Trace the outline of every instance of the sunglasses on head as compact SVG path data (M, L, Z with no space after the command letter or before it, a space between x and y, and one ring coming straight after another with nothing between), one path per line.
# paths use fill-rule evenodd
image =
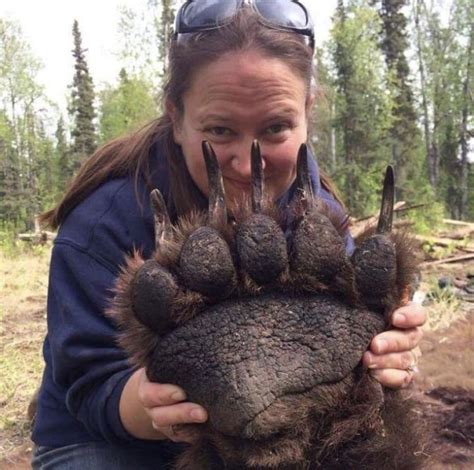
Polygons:
M176 16L174 32L175 37L184 33L192 33L217 29L229 23L240 8L249 5L256 11L260 18L261 23L268 27L296 33L308 37L310 46L314 50L314 28L309 13L303 4L296 0L187 0L179 9Z

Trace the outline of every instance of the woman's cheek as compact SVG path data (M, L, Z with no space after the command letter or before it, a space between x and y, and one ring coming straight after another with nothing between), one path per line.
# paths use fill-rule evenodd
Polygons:
M186 159L186 164L191 177L194 182L202 192L206 195L208 194L208 190L207 175L204 160L201 156L199 161L196 154L192 157L194 158Z

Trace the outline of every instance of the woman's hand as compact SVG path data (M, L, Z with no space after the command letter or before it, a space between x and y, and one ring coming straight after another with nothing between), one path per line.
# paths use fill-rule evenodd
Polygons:
M186 395L182 389L174 385L153 383L149 381L143 368L134 372L127 382L123 390L120 401L119 410L122 423L129 433L140 439L155 440L170 439L176 442L193 442L193 437L190 432L180 426L181 424L200 423L205 422L208 417L206 410L197 404L186 402Z
M202 423L206 421L208 416L206 410L199 405L185 401L186 397L185 393L181 388L174 385L153 383L149 381L143 368L141 372L138 391L139 398L146 412L150 419L154 429L160 432L169 439L178 442L192 442L192 436L179 426L180 424L197 423Z
M392 316L392 324L394 329L383 332L372 339L370 350L365 353L363 359L363 364L371 370L371 374L384 386L392 388L400 388L405 387L412 381L421 352L418 346L422 337L421 326L426 322L426 315L425 310L421 305L411 302L406 305L395 310Z

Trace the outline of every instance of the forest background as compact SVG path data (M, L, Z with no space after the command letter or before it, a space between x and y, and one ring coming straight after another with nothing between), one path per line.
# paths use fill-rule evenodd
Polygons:
M335 181L352 216L360 217L377 212L381 182L387 163L395 166L397 199L422 207L413 214L419 230L429 230L444 217L463 220L474 220L473 80L474 60L474 8L472 0L431 1L425 0L339 0L333 17L329 40L316 49L315 71L319 95L313 118L312 143L321 166ZM103 143L140 127L161 113L160 95L166 75L166 44L170 37L176 2L172 0L148 0L145 9L122 7L118 27L120 38L117 52L123 66L115 83L96 86L89 70L79 22L72 24L71 45L74 61L66 115L61 115L56 104L50 102L37 78L41 65L16 20L0 17L0 228L2 239L32 228L35 216L57 204L80 165Z

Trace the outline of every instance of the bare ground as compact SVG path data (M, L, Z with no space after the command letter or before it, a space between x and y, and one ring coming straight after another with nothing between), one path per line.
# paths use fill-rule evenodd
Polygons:
M13 257L0 253L0 267L2 299L0 314L0 462L0 470L13 468L20 470L30 468L32 444L29 438L30 429L26 414L29 401L39 383L43 366L41 348L46 327L45 312L49 250L43 249ZM436 436L434 449L442 449L429 469L449 469L474 468L474 314L473 303L458 300L449 294L438 292L428 309L430 317L421 346L423 353L419 366L420 372L410 393L420 400L419 412ZM424 271L422 289L428 291L439 276L466 279L468 273L474 274L474 263L467 265L447 265Z

